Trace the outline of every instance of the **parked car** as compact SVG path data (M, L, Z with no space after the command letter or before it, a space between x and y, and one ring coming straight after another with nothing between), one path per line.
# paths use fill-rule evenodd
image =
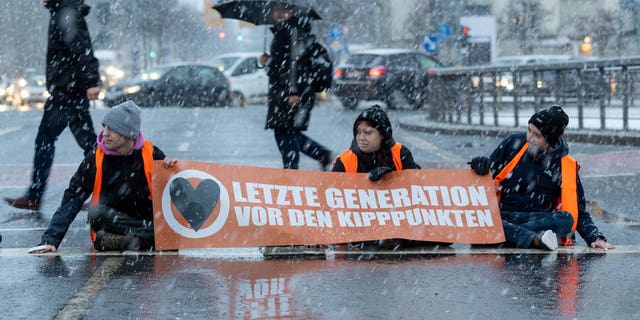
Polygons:
M334 83L332 92L342 103L346 109L354 109L358 104L360 100L380 100L386 103L389 109L407 108L412 109L419 109L426 101L428 94L428 86L431 70L443 66L440 62L416 50L404 49L374 49L355 52L348 55L334 70Z
M230 81L231 99L231 106L244 106L248 103L260 103L266 101L268 93L268 77L265 68L258 68L258 59L262 52L246 52L244 53L232 53L219 55L214 57L210 64L218 68Z
M123 81L108 88L104 101L109 106L113 106L128 100L132 100L141 106L151 107L156 106L229 106L230 86L228 79L217 69L211 66L195 64L173 64L160 66L142 72L130 80Z
M19 101L18 105L26 105L32 107L44 106L44 104L50 95L46 87L46 79L44 75L31 76L26 82L26 85L17 92L19 96L15 101Z

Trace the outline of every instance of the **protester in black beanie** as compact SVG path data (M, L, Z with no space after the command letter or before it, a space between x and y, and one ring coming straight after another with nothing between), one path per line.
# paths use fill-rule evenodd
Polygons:
M488 158L483 156L473 158L469 163L474 171L481 176L490 173L499 191L499 207L507 245L523 248L533 248L554 251L560 246L570 246L576 242L576 232L592 248L607 250L615 248L599 230L586 210L586 203L584 191L579 174L579 164L569 153L569 145L561 138L569 120L567 115L560 106L555 105L537 112L530 118L527 131L513 134L504 139Z
M561 137L569 121L569 119L567 115L560 106L555 105L545 109L541 110L533 114L528 123L537 127L545 138L548 144L552 147L557 147Z

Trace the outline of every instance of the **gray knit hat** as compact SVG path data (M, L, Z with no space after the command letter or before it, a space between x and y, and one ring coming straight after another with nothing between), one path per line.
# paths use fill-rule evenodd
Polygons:
M135 139L140 132L141 122L140 113L140 109L134 102L129 100L110 109L105 115L103 119L102 124L112 130L130 139Z

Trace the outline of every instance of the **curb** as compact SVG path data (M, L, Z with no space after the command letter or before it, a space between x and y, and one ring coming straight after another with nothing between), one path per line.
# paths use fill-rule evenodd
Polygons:
M432 122L426 121L419 124L415 123L416 119L412 119L413 121L400 120L399 127L407 130L430 133L452 135L479 135L498 138L502 138L519 130L525 129L522 127L503 127L472 125ZM609 145L632 146L640 146L640 132L634 131L592 130L590 131L585 130L565 129L564 138L570 142L577 142Z

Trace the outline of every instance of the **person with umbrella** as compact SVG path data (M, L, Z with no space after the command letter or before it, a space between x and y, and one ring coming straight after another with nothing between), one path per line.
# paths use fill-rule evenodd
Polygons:
M315 101L315 91L310 79L314 76L313 72L311 55L305 54L306 49L310 47L315 41L315 37L311 34L310 17L302 15L297 17L293 6L285 3L278 3L271 11L275 24L271 29L274 35L270 50L271 54L263 54L260 58L260 63L266 66L269 79L268 110L266 121L266 129L273 129L276 142L283 159L284 169L298 169L300 152L318 161L322 170L326 170L328 166L332 161L331 151L303 133L308 127L310 118L310 113Z

